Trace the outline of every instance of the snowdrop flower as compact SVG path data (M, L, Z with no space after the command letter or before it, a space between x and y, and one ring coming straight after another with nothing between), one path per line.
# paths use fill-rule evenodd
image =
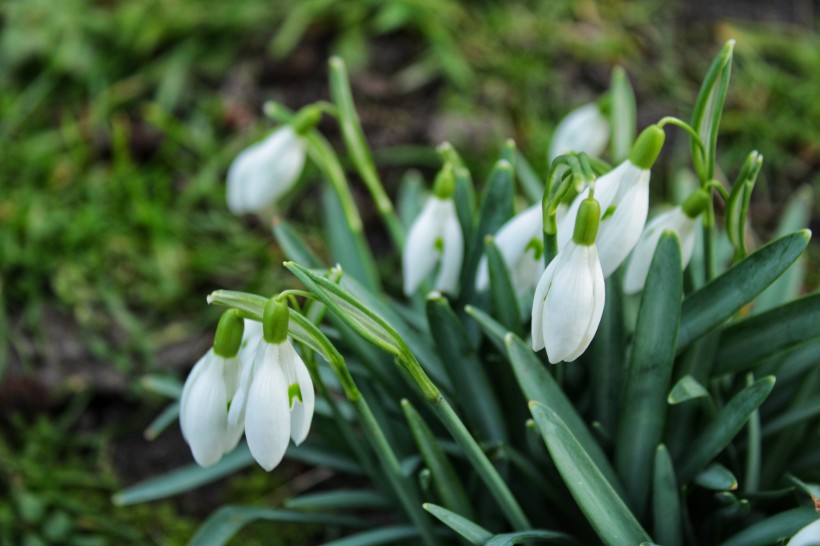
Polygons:
M660 214L647 225L634 249L626 270L624 282L624 292L630 294L639 292L643 289L650 265L661 234L666 230L675 231L680 241L680 246L683 268L685 268L692 256L699 216L708 204L710 199L709 194L702 188L692 193L682 205Z
M288 308L286 304L273 298L266 306L263 319L263 339L258 345L254 360L243 368L238 391L229 411L228 422L230 426L239 426L243 421L246 439L252 456L265 470L270 471L282 461L290 439L298 446L305 440L309 431L315 406L315 395L310 375L304 363L295 350L288 335Z
M589 103L572 111L561 120L556 129L551 141L550 152L550 161L560 155L572 152L584 152L594 157L599 157L604 150L609 139L610 132L608 119L601 111L600 106L596 103Z
M604 278L595 242L600 218L600 205L591 195L580 204L573 237L550 263L538 282L535 293L532 310L532 345L535 352L545 347L550 363L575 360L586 350L594 336L601 319L605 300Z
M264 140L252 145L241 152L234 160L229 169L227 176L227 203L231 212L237 215L258 212L273 204L292 188L297 181L304 166L307 148L307 142L303 135L319 121L321 111L315 107L307 107L299 112L291 123L278 128Z
M435 290L453 293L456 289L463 259L464 247L463 236L457 215L453 197L455 182L451 166L448 162L438 175L434 188L434 194L428 198L421 212L414 222L408 234L403 251L403 269L404 291L407 296L411 295L431 272L440 261L439 270L435 283Z
M595 193L601 207L602 215L596 243L604 276L607 277L615 271L626 258L639 240L645 224L648 211L650 169L658 156L665 140L665 134L660 127L653 125L642 132L632 150L630 157L610 172L598 178L595 184ZM589 195L590 189L588 188L575 199L563 220L558 227L558 238L559 250L565 248L570 240L580 205Z
M820 519L818 519L803 528L788 541L787 546L820 546Z
M238 385L241 366L237 353L242 336L243 324L235 310L228 310L221 318L213 348L206 353L195 365L185 382L180 401L180 424L183 436L190 447L195 460L201 466L210 466L219 461L224 454L232 450L237 444L242 434L241 423L232 425L228 423L228 406L231 402Z

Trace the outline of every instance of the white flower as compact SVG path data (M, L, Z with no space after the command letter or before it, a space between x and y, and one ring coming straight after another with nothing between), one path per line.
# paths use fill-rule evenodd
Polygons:
M639 239L646 220L648 209L650 171L638 168L627 159L610 172L597 179L595 196L601 205L602 217L596 241L604 276L607 277L616 270L628 255ZM558 237L559 249L564 248L572 236L574 224L580 203L590 194L587 187L573 202L563 220L558 224Z
M803 528L788 541L787 546L820 546L820 519L818 519Z
M601 112L599 106L595 103L589 103L574 110L564 117L558 125L552 138L550 149L550 160L560 155L572 152L585 152L594 157L599 157L604 150L609 139L609 121Z
M293 348L290 338L280 343L263 342L259 344L252 364L243 369L240 385L230 409L228 423L236 425L244 421L245 436L252 455L265 470L270 471L283 459L290 438L297 446L304 441L309 431L315 406L315 395L311 378L305 364Z
M532 312L532 344L535 351L545 348L550 362L574 361L586 350L593 338L601 319L605 300L604 279L595 244L587 246L570 241L553 260L542 275L536 288Z
M294 185L298 179L304 165L306 153L306 141L289 125L284 125L276 130L266 139L243 150L235 159L229 169L227 177L227 204L232 213L238 214L257 212L273 204Z
M241 363L250 364L253 362L257 349L263 338L263 330L262 323L258 321L248 319L244 319L244 331L242 341L239 349L238 356Z
M661 235L666 230L675 231L679 238L682 261L682 267L685 268L691 258L693 251L698 220L689 216L678 206L655 217L646 227L633 251L626 269L623 288L625 293L637 293L643 289L653 256Z
M494 241L499 250L510 273L512 283L518 295L523 295L533 288L544 268L542 256L542 246L543 230L542 207L539 202L515 216L502 226L494 237ZM489 271L486 255L480 262L476 280L476 288L480 291L486 290L489 285Z
M185 382L180 401L180 425L184 438L191 448L195 461L202 466L209 466L219 461L223 455L234 448L242 435L242 423L228 425L228 407L238 386L241 365L237 357L228 358L220 357L211 349L197 362Z
M428 198L421 212L414 222L407 237L403 252L403 267L404 291L406 295L410 296L435 267L436 263L440 261L439 271L435 283L435 289L444 292L454 292L457 286L463 258L463 237L452 198L442 198L435 195Z

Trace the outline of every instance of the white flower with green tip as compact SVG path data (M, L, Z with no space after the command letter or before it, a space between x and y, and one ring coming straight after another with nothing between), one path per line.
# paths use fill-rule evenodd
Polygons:
M610 136L609 119L601 112L601 108L598 103L588 103L572 111L563 118L557 126L551 141L550 150L550 160L564 154L572 152L579 153L584 152L594 157L600 156L605 149Z

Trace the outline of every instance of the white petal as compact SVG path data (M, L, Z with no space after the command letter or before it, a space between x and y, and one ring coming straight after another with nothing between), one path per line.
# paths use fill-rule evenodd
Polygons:
M180 427L182 432L183 438L187 440L187 435L185 425L186 421L185 417L187 414L187 405L190 399L190 392L198 378L206 367L206 363L210 361L215 356L211 349L199 359L192 369L185 381L180 398Z
M818 519L803 528L788 541L787 546L820 546L820 519Z
M464 250L463 236L453 200L446 200L447 209L444 210L445 217L441 219L443 229L441 235L443 243L440 268L435 285L436 290L452 294L456 291L461 270Z
M224 452L223 438L226 430L227 418L226 412L227 398L223 377L224 359L217 357L207 359L203 366L203 371L197 376L192 384L185 402L184 415L181 408L180 417L185 434L185 438L191 448L195 461L201 466L209 466L218 462Z
M238 355L240 360L244 364L248 364L252 363L259 344L263 338L263 330L262 323L258 321L248 319L244 319L244 332Z
M678 232L680 240L682 260L682 268L685 269L690 261L693 253L696 237L696 233L699 223L699 219L693 219L686 216L684 222L679 225Z
M255 373L266 354L268 344L261 342L257 344L253 357L248 357L247 361L243 363L238 388L231 398L231 403L228 414L228 425L232 428L237 427L244 417L249 391L251 387Z
M543 321L544 304L550 290L555 270L557 260L554 259L549 265L541 276L536 288L533 300L531 333L533 350L538 351L544 348Z
M291 127L286 125L279 128L263 141L251 146L239 154L232 164L228 172L228 206L233 213L256 212L272 204L292 187L298 179L304 165L306 152L306 144L303 138L296 134Z
M639 240L645 224L648 211L649 189L649 171L641 171L639 178L633 181L624 181L627 188L620 199L616 197L614 213L600 223L596 244L603 272L605 278L615 271L626 258Z
M592 271L593 277L593 307L587 328L575 352L566 356L564 360L568 362L574 361L584 353L593 339L601 320L605 303L605 285L603 273L597 253L596 246L588 247L587 258L588 262L587 266Z
M574 110L562 119L557 127L553 136L550 148L550 160L560 155L570 152L585 152L594 157L600 156L609 140L609 121L604 117L596 103L589 103Z
M594 247L582 246L571 243L555 258L556 266L552 284L544 304L543 323L543 334L548 357L551 364L563 361L577 352L583 342L596 308L595 295L595 272L589 269L589 253Z
M299 384L302 400L295 399L290 412L291 438L296 445L300 445L307 436L311 425L315 404L315 395L311 377L304 363L288 339L282 347L283 364L291 368Z
M514 277L517 268L521 266L522 260L528 266L530 262L535 261L526 249L532 239L538 237L542 237L542 210L540 202L518 214L502 226L494 237L494 241L500 252L509 271ZM489 275L486 257L482 257L479 267L476 280L476 288L481 291L486 290L489 284ZM528 287L516 286L520 294L534 286L534 282Z
M441 211L444 202L433 196L427 200L421 212L412 225L407 237L403 251L403 267L404 291L407 296L411 295L420 284L432 271L439 256L436 247L436 239L442 235L442 227L440 223Z
M254 458L265 470L270 471L280 463L286 451L290 435L290 415L286 383L280 362L280 347L274 344L266 344L264 356L258 365L248 396L245 419L245 434L250 451Z

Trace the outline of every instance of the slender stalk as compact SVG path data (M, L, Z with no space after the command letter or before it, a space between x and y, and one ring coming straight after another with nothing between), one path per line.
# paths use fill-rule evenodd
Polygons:
M404 241L404 228L396 213L392 202L385 190L376 170L369 147L363 133L356 110L345 65L341 58L334 57L329 61L331 94L338 108L337 114L342 133L343 139L355 167L371 194L378 210L386 225L396 248L402 249Z
M761 467L761 428L759 411L757 408L750 416L747 427L748 439L748 446L746 456L746 464L744 484L744 493L753 493L757 491L760 483ZM754 383L754 374L748 373L746 379L747 386Z
M715 268L715 259L714 255L715 239L715 217L713 203L710 201L703 214L703 219L702 226L703 230L704 256L704 268L705 278L707 283L714 278L716 273Z

